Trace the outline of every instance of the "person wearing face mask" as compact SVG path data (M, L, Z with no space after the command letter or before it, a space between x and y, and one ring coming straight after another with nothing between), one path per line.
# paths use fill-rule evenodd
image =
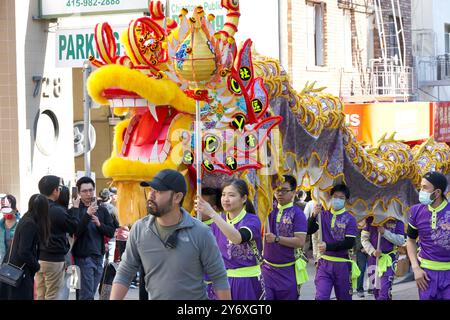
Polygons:
M343 184L337 184L330 190L331 200L331 210L323 210L320 204L317 204L312 215L308 221L308 234L316 233L319 228L317 217L320 213L321 219L322 242L318 244L318 248L321 255L317 265L317 271L315 279L316 293L315 300L329 300L333 286L337 300L352 300L352 287L356 289L356 281L360 274L359 269L354 261L349 258L349 251L354 245L357 234L357 223L355 217L345 209L345 202L350 196L350 192L347 186Z
M2 203L0 225L0 261L2 261L4 256L7 252L14 234L18 222L20 218L20 215L17 210L15 197L9 194L2 199Z
M141 181L141 186L150 188L147 198L147 205L148 215L134 223L130 231L125 251L114 279L110 300L120 300L125 297L134 276L142 264L144 272L141 277L152 300L204 300L208 298L203 275L208 274L212 282L217 298L221 300L229 300L231 296L225 268L218 246L210 229L200 221L191 217L182 205L187 189L186 183L182 174L168 168L157 173L151 181Z
M361 242L368 255L368 275L372 282L372 285L375 285L375 278L374 273L377 272L379 278L379 288L374 287L374 295L376 300L392 300L391 290L395 272L395 268L398 256L396 247L404 245L405 241L404 235L405 231L404 222L391 217L377 224L373 223L373 217L368 217L364 228L361 233ZM381 236L380 243L380 248L377 248L379 235ZM378 257L378 265L376 261Z
M409 221L407 233L407 250L414 276L418 289L420 300L450 300L450 206L445 196L448 183L446 178L443 174L433 171L425 174L421 181L421 188L419 194L419 199L420 203L411 207L409 214ZM420 250L418 254L417 247L417 238L420 238L419 246Z
M233 300L263 300L265 296L260 267L262 260L261 252L262 248L261 223L259 218L255 213L254 207L248 198L249 194L248 186L244 180L238 179L232 179L223 183L222 190L221 204L225 213L219 213L214 210L208 202L201 198L195 200L195 210L203 215L210 217L214 222L211 226L213 233L216 238L227 272L231 290L231 296Z

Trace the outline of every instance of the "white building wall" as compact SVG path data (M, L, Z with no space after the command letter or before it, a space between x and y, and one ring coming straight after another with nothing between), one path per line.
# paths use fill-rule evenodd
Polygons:
M32 16L38 16L38 1L15 1L16 23L17 94L18 98L20 179L20 208L22 212L26 211L29 197L33 194L38 192L37 184L41 177L47 174L52 174L63 177L66 182L74 179L73 132L72 69L55 69L55 47L54 30L50 22L43 20L33 20ZM36 115L46 110L50 110L55 114L59 124L59 138L54 144L45 137L53 132L43 130L40 143L50 151L50 155L45 155L36 147L35 138ZM36 86L33 80L33 76L37 76L50 78L50 87L42 86L38 97L32 97ZM61 91L58 99L53 95L53 80L59 78ZM48 93L49 97L43 97L43 92Z
M445 37L444 39L445 23L450 24L450 1L446 0L412 0L412 30L431 29L434 33L434 40L430 40L426 45L434 49L434 55L441 55L445 53ZM450 101L450 87L446 86L432 87L423 88L424 92L418 91L418 99L423 101L436 100L439 98L440 101ZM416 57L417 59L421 57Z
M344 18L343 9L339 8L337 1L326 1L325 24L325 66L321 67L312 65L308 62L307 53L307 5L305 1L292 1L292 38L293 53L292 78L295 89L302 89L307 81L317 81L317 87L327 86L327 91L335 95L349 96L352 92L357 95L363 93L361 86L360 77L355 59L355 53L353 53L353 67L346 67L343 47L344 39L344 33L342 32L344 24ZM353 44L353 50L356 50L355 44L358 40L359 48L359 54L362 58L362 70L365 70L368 64L368 56L371 51L368 45L369 18L366 14L355 12L355 19L353 23L356 33L352 32ZM286 56L286 46L283 45L282 56ZM281 10L287 10L287 6L283 5ZM282 20L282 24L287 23ZM283 17L288 14L284 13ZM362 3L365 1L357 1ZM284 65L286 69L289 67Z

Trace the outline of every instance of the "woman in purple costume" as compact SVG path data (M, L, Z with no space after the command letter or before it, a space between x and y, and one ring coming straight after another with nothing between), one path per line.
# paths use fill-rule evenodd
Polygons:
M249 194L247 185L244 180L236 179L232 179L224 184L222 190L221 204L225 212L220 214L215 211L208 202L203 199L196 199L196 210L203 215L210 217L213 221L211 225L211 229L216 238L220 250L227 270L233 300L260 300L265 298L262 281L260 265L261 261L262 242L261 231L261 223L251 203L248 198Z

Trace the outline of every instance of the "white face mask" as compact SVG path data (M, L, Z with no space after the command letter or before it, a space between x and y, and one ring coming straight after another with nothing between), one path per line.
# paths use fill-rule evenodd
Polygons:
M431 197L434 192L434 191L430 193L431 192L425 192L427 191L420 190L419 195L419 202L425 205L429 205L436 199L431 199Z
M333 210L337 211L343 209L345 205L345 201L344 199L336 198L332 198L331 205L333 209Z

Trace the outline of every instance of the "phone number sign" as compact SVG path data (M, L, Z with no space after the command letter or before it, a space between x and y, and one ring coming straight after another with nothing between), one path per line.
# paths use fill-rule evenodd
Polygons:
M40 17L45 18L52 18L71 15L82 14L108 13L131 12L141 12L148 11L148 0L40 0L39 4L40 6Z

